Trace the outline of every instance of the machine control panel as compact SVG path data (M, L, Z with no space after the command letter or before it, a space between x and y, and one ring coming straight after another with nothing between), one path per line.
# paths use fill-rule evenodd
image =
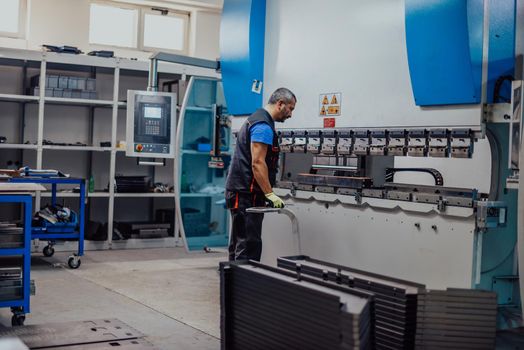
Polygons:
M147 154L154 153L158 153L165 154L169 153L170 147L172 146L168 145L150 144L145 144L137 143L135 147L135 151L144 153L145 157Z
M174 143L176 123L176 94L162 92L140 91L128 90L127 129L127 144L126 155L136 157L147 157L170 158L174 158Z
M449 140L448 133L447 129L434 129L429 132L429 155L432 157L448 157L449 153Z

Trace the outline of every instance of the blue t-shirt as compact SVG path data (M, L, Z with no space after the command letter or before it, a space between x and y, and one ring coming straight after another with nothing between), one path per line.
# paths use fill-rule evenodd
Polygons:
M272 129L267 123L263 122L259 122L250 127L250 131L251 143L256 142L271 145L273 144L273 138L274 134Z

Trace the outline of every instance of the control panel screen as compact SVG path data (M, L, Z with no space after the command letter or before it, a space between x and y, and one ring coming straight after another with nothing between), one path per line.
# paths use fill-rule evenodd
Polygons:
M164 101L146 101L142 100L137 103L139 112L135 116L135 142L147 144L169 144L170 128L171 128L170 121L169 103L165 103Z
M162 115L162 109L161 107L157 107L145 106L144 109L144 117L147 118L157 119L161 119Z

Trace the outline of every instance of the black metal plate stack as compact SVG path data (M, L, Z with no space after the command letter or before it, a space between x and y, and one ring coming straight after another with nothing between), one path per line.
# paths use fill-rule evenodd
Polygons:
M465 349L491 349L495 347L497 317L497 293L477 290L463 289L448 289L444 291L427 290L419 295L416 340L417 348L426 349L440 349L444 348Z
M131 192L136 193L149 192L150 188L150 178L146 176L115 176L116 192L123 193Z
M306 256L278 257L278 266L293 271L299 270L303 274L321 278L333 284L340 284L371 292L375 297L375 345L377 349L413 349L415 345L415 335L417 323L417 296L420 291L425 289L425 285L397 279L313 259Z
M6 223L0 223L0 248L18 248L23 247L24 243L24 237L23 228L18 227L14 224Z
M373 310L372 296L368 293L341 286L337 289L325 282L306 277L302 278L289 271L273 268L254 262L221 263L221 337L223 350L242 349L371 349L373 345L373 321L371 317Z
M15 267L9 268L0 268L0 301L13 300L22 298L23 289L22 286L22 269Z

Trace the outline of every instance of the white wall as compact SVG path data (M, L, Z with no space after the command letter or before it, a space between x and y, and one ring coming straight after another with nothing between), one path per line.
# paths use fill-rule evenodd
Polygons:
M86 52L99 49L109 49L115 51L115 55L122 57L137 58L143 60L147 59L152 53L135 50L121 48L92 45L88 43L89 31L89 5L92 0L28 0L28 20L25 39L0 38L0 47L18 48L39 50L42 44L75 46ZM199 1L203 1L203 7L193 7L186 5L175 6L177 8L190 13L189 55L202 58L215 59L219 57L219 47L218 49L221 8L220 2L208 0L188 1L197 5ZM154 4L158 2L143 1L129 1L137 4L148 5ZM168 7L175 7L171 3Z
M190 41L196 44L195 45L192 54L193 56L211 59L216 59L220 57L219 42L220 15L214 13L202 11L197 11L191 18L190 22L191 27L195 29L191 33L191 37Z

